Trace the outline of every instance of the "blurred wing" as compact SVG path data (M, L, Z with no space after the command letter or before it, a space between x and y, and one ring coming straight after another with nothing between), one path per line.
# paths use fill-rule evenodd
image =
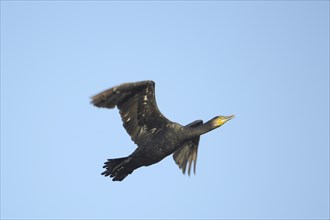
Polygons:
M140 81L142 82L130 83L126 83L112 88L92 97L91 103L98 107L111 108L118 107L123 123L124 127L133 140L137 145L145 143L152 134L156 133L170 121L162 115L157 106L155 98L155 83L152 81Z
M180 148L174 152L173 157L174 160L179 167L181 170L182 168L182 173L185 174L186 168L188 164L188 175L190 175L190 172L192 163L194 163L194 173L196 173L196 168L197 156L198 146L200 138L200 136L198 136L185 142L184 143ZM202 120L197 120L185 126L188 127L196 127L204 123L203 122Z

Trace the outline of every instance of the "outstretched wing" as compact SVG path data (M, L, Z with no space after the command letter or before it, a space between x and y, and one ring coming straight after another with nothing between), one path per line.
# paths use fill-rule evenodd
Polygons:
M182 173L185 174L186 168L188 164L188 175L190 175L190 172L192 163L194 163L194 173L196 172L196 168L197 156L198 146L200 138L200 136L198 136L185 142L184 143L180 148L174 152L173 157L174 160L179 167L181 170L182 168ZM202 120L197 120L185 126L188 127L196 127L204 123L203 122Z
M92 97L91 103L98 107L111 108L118 107L123 122L123 126L136 144L139 145L145 142L151 135L155 133L170 121L162 115L157 106L155 98L155 83L152 81L140 81L140 82L120 84L120 85L104 91Z

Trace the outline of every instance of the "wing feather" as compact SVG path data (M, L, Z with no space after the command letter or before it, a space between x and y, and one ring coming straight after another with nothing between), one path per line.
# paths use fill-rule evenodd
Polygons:
M134 83L126 83L106 90L92 97L91 103L98 107L111 108L118 107L123 123L123 125L127 132L131 137L134 142L138 145L146 142L151 133L152 133L166 125L169 121L158 109L155 98L155 83L152 81L141 81Z
M181 170L184 175L188 164L188 175L190 175L192 164L193 163L194 164L193 168L195 174L196 172L197 155L200 136L196 137L191 139L183 143L181 147L180 147L174 152L173 157L174 160ZM196 127L204 123L203 122L202 120L197 120L185 126L188 127Z

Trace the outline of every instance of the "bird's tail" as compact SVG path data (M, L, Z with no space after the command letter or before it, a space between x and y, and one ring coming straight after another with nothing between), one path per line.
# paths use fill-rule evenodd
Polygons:
M106 164L102 167L106 169L105 171L100 174L106 176L110 176L110 178L114 178L111 180L116 181L122 181L125 177L133 172L135 168L134 168L128 163L132 160L131 159L130 157L122 157L124 158L109 159L103 164Z

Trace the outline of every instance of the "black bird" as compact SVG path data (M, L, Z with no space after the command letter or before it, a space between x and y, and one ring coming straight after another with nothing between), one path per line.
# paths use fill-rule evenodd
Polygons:
M184 174L188 164L188 176L190 173L192 162L194 162L194 174L196 169L196 163L199 140L201 135L219 127L234 117L233 115L229 116L217 116L205 123L201 120L197 120L185 126L178 124L167 119L158 109L155 98L155 83L152 81L141 81L139 82L122 84L104 91L92 97L91 103L98 107L111 108L118 107L123 123L124 127L131 138L138 147L132 154L126 157L113 159L108 159L104 166L105 170L102 175L111 177L115 181L121 181L136 169L142 166L148 166L157 163L172 153L175 161Z

